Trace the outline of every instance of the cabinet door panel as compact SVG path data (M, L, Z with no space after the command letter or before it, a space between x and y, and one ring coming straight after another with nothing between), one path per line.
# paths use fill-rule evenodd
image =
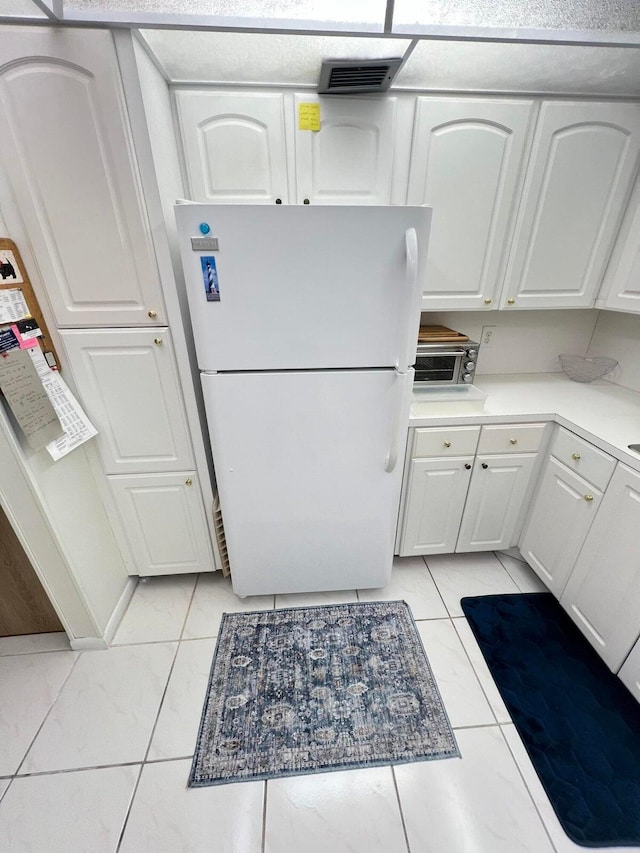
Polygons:
M190 443L170 335L168 329L146 330L121 330L64 331L62 335L80 396L99 433L96 439L106 473L137 473L192 469L193 463Z
M509 548L515 545L517 540L517 527L521 514L524 501L528 493L536 455L508 455L502 456L476 456L473 473L456 548L457 552L483 551Z
M638 557L638 530L640 526L640 474L619 463L610 482L599 510L560 600L561 604L612 670L617 671L640 633L640 561Z
M434 208L422 310L496 308L495 291L502 281L506 261L507 233L520 180L524 149L533 110L533 101L474 98L457 98L419 97L418 101L407 198L407 204L428 204Z
M636 642L631 652L620 670L618 674L620 678L625 685L633 694L636 700L640 702L640 642Z
M135 573L142 576L209 571L214 569L213 561L199 485L194 472L185 472L178 474L140 475L107 478L116 497L119 513L136 562Z
M275 93L231 93L201 92L188 90L176 92L176 100L185 156L191 199L200 202L227 203L275 203L276 197L287 203L288 197L283 95Z
M386 204L390 203L396 104L396 98L387 96L383 99L362 99L346 97L318 99L316 95L296 95L296 147L297 203L308 199L313 204ZM298 130L297 116L299 103L320 102L321 128L318 132Z
M558 598L561 594L601 502L603 494L551 456L547 462L541 478L540 485L519 547L522 555L547 586ZM591 496L592 500L586 501L584 496Z
M52 307L59 327L166 324L160 283L120 85L118 66L110 32L33 29L19 32L0 31L0 46L4 65L0 78L0 99L5 130L0 155L36 254Z
M403 534L400 549L400 555L450 553L454 551L469 482L470 470L464 467L472 464L473 457L468 458L418 459L411 461Z
M637 182L607 270L602 290L603 302L598 301L597 307L640 313L640 181Z
M587 307L593 305L626 203L637 166L640 147L640 106L635 104L559 102L547 102L542 107L535 137L508 268L503 306L539 308L544 307Z

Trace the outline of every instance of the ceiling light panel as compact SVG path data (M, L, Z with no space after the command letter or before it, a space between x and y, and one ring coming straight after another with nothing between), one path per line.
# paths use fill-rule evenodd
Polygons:
M507 29L517 28L538 30L545 29L572 31L624 32L640 32L640 3L636 0L561 0L462 0L454 3L449 0L394 0L394 31L418 33L434 26L481 27Z
M172 82L250 83L284 85L317 85L322 59L379 59L403 56L410 42L405 39L353 38L277 34L163 30L143 30L142 34Z
M393 89L404 88L451 91L520 92L548 94L628 95L637 97L640 92L640 51L622 48L524 44L506 44L425 40L419 42L393 83Z
M220 19L214 23L224 26L251 26L348 30L374 32L383 32L387 0L270 0L179 0L65 0L65 13L73 13L73 18L80 19L84 16L94 18L101 15L112 20L119 18L124 21L140 21L146 15L158 21L165 15L186 20L195 17L202 17Z
M40 9L30 0L1 0L0 5L0 19L7 18L16 18L35 19L46 18L45 13Z

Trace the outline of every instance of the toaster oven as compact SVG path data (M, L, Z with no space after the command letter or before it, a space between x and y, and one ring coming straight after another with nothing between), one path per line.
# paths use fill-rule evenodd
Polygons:
M471 341L460 343L431 342L418 344L415 365L415 383L418 387L430 384L451 385L456 384L473 383L479 348L479 344Z

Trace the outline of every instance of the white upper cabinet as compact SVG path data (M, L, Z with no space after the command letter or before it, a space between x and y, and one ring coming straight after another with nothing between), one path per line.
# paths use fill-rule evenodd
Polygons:
M595 307L636 313L640 313L640 180L638 180L628 207L605 277L600 295Z
M175 95L183 144L191 199L200 202L223 203L275 203L278 198L284 203L289 202L285 132L284 95L275 93L250 93L180 90Z
M80 397L99 432L96 441L107 474L149 473L190 470L194 465L186 418L169 329L68 330L61 333Z
M90 30L0 27L0 103L3 119L0 157L31 240L58 326L63 326L152 325L166 323L158 272L121 87L117 60L110 32Z
M501 307L538 308L587 307L593 306L618 229L637 167L640 148L640 105L627 103L573 102L543 102L535 134L507 272Z
M533 101L492 98L418 97L407 198L407 204L426 204L434 207L426 277L423 294L423 310L491 309L497 307L497 296L504 274L509 234L522 172L523 156L534 109Z
M297 202L316 204L390 204L391 195L396 108L396 97L357 98L344 96L321 97L305 94L295 96L295 115L296 119L295 146ZM320 131L300 130L298 119L300 103L320 103Z

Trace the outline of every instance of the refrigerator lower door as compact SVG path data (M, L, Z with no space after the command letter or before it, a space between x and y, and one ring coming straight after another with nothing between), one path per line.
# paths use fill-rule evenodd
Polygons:
M404 374L391 370L340 370L273 373L201 374L234 589L239 596L379 587L386 585L391 573L413 371Z

